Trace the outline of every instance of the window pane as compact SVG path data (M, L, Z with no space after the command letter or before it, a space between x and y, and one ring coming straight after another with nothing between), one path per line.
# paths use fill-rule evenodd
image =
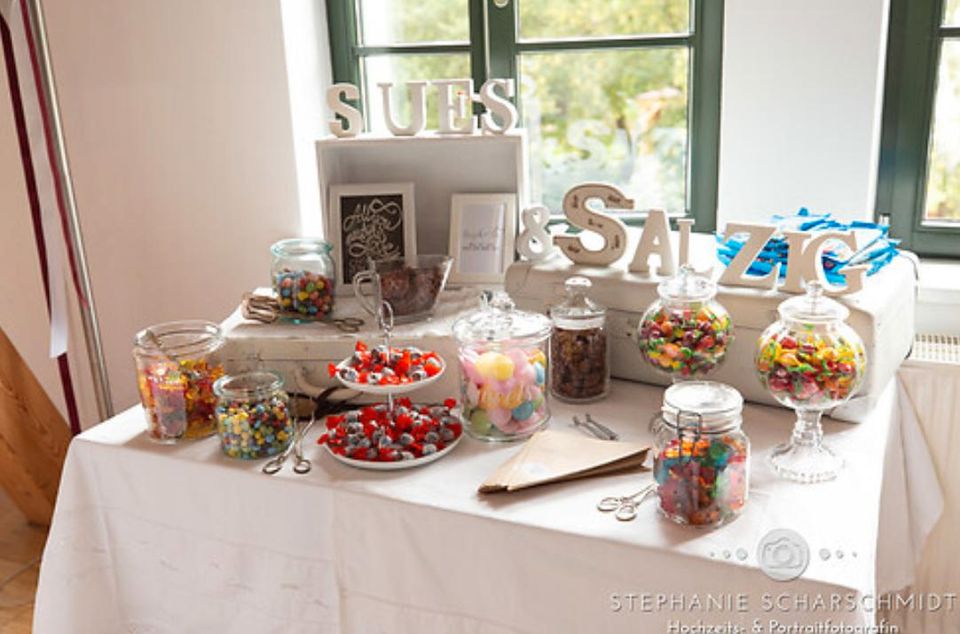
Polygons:
M562 196L571 186L587 181L606 181L620 186L626 194L634 198L638 209L663 208L673 212L686 211L688 49L684 48L649 48L629 50L524 54L520 57L522 109L530 143L530 180L532 200L545 203L553 212L560 213Z
M519 8L519 35L521 39L533 39L575 37L594 37L618 35L634 35L687 32L689 28L689 0L605 0L599 1L569 0L516 0Z
M924 220L939 222L945 221L960 222L960 40L945 40L942 47L933 122L930 153L928 161L927 184L924 214Z
M366 45L385 45L407 43L442 42L469 42L469 17L468 0L359 0L360 42Z
M943 24L950 25L956 25L960 24L960 0L946 0L944 18Z
M382 55L363 57L363 72L368 128L374 132L386 133L381 95L377 82L391 82L395 85L391 94L395 122L400 125L407 125L410 120L410 108L408 95L402 84L407 81L442 79L463 79L470 78L470 63L468 54L412 54L408 55ZM438 124L437 112L438 88L428 87L426 91L427 112L426 129L436 129Z

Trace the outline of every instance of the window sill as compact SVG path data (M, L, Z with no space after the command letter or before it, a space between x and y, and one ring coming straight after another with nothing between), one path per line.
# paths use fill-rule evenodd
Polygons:
M923 258L920 263L919 272L919 293L918 298L920 302L956 304L960 308L960 260L935 259Z

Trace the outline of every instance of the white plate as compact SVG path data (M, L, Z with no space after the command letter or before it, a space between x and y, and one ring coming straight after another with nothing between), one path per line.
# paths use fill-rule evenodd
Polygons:
M369 461L363 460L356 460L334 453L327 444L323 445L329 454L331 456L338 461L349 466L362 469L381 471L390 471L406 469L417 467L431 463L443 457L459 444L464 435L463 430L460 435L441 450L423 457L412 460L404 460L392 462Z
M441 365L440 371L431 377L410 383L397 385L377 385L373 386L365 383L354 382L343 379L340 375L339 370L347 364L352 357L345 359L337 364L337 377L342 384L348 388L359 392L378 395L385 395L389 394L396 395L407 393L427 386L438 380L444 374L446 367L446 362L438 355L436 358L440 361Z

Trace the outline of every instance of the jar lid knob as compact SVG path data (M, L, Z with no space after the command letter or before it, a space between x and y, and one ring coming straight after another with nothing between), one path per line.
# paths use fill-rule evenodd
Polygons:
M565 291L568 297L573 298L580 296L586 295L592 287L592 283L590 279L582 276L575 276L567 279L564 285Z

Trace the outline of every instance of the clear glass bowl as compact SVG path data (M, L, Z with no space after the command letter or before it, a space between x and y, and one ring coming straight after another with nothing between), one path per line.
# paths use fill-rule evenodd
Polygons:
M796 411L797 421L790 441L775 448L771 456L771 465L781 477L800 482L818 482L835 478L844 462L822 443L823 432L820 420L823 412L848 400L862 384L867 368L867 359L861 338L845 321L850 312L844 306L824 296L821 285L815 281L807 285L807 294L784 301L778 308L780 319L767 328L758 339L755 357L755 366L760 381L776 400Z
M734 336L732 320L724 307L715 300L716 285L705 277L697 274L689 267L683 266L677 276L661 283L658 287L659 298L644 313L638 326L637 339L642 356L653 367L668 374L676 380L703 377L722 362Z
M487 441L512 441L528 437L544 426L550 417L547 388L547 347L552 322L544 315L516 310L513 303L505 293L500 292L482 301L480 309L463 316L454 323L453 331L459 345L458 354L461 376L462 421L468 433L475 438Z

